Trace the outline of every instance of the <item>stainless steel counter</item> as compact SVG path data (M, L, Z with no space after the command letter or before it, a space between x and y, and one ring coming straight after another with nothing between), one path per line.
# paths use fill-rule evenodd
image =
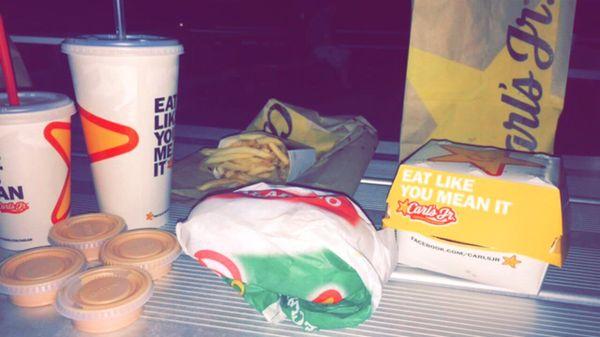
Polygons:
M404 266L398 266L391 280L385 287L381 305L373 317L357 328L306 334L288 322L275 325L269 324L232 289L191 258L182 255L175 263L173 270L169 275L156 282L155 294L146 306L143 317L131 326L105 336L301 336L434 336L600 336L600 158L566 157L568 191L572 202L568 219L571 227L571 247L564 269L550 267L541 292L537 297L527 298L496 289ZM75 330L68 320L58 315L52 307L24 309L13 306L6 296L0 295L0 336L81 336L86 335ZM389 186L397 167L398 143L381 142L362 183L354 196L375 222L379 222L385 211L385 200ZM73 214L97 211L90 171L81 133L73 132ZM178 126L175 151L176 158L182 158L204 146L216 144L218 138L235 130ZM177 220L186 217L189 210L186 206L173 204L170 221L164 228L172 231ZM0 258L10 255L8 251L0 250Z

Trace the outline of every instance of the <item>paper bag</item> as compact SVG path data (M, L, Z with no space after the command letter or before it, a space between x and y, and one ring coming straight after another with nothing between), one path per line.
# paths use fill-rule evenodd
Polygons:
M346 116L322 117L318 112L284 103L271 98L248 127L247 131L263 130L279 136L288 142L296 142L317 150L317 161L307 170L295 175L294 179L288 179L296 184L343 193L349 195L354 194L378 144L377 132L362 116ZM197 187L215 178L212 172L199 169L205 159L204 155L199 151L174 164L172 199L175 202L188 205L192 205L205 196L208 191L199 191Z
M400 159L402 160L430 139L444 139L469 144L493 146L514 150L552 153L557 122L563 107L569 60L575 5L575 0L512 1L445 0L414 0L403 117L401 131Z
M347 116L321 117L318 112L304 108L281 102L275 99L270 99L256 118L252 121L246 130L262 130L276 135L280 137L304 144L316 149L319 160L323 154L331 155L361 135L363 131L376 134L376 130L362 116Z

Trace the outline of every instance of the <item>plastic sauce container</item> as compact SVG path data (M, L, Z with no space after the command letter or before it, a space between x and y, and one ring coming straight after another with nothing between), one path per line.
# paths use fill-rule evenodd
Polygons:
M109 265L129 265L139 267L148 271L154 280L166 275L171 269L172 262L180 255L181 249L177 240L173 234L161 230L151 229L142 229L124 232L106 242L101 251L101 259L104 264Z
M142 313L144 304L148 301L152 294L153 284L151 277L145 270L128 266L103 266L80 273L68 280L58 294L55 307L60 314L72 320L75 327L83 332L100 333L111 332L125 327L136 321Z
M42 247L24 251L5 260L0 266L0 292L7 294L13 304L23 307L35 307L48 305L54 302L59 289L67 279L81 271L85 265L85 257L80 251L67 247Z
M99 260L100 250L103 243L123 231L126 227L123 218L115 215L103 213L91 213L68 218L54 225L51 229L48 237L50 242L55 245L75 248L83 252L88 262L93 262Z

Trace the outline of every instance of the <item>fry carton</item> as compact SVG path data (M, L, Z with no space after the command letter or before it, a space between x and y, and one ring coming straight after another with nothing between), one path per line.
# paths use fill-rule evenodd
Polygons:
M286 152L284 155L288 157L289 165L285 178L285 182L291 182L295 180L312 167L317 162L317 155L315 149L300 143L292 141L288 139L280 139L285 146ZM218 148L225 148L238 140L237 134L236 135L221 139L218 145ZM246 132L246 134L254 134L259 135L265 133L257 131L258 132ZM221 175L213 169L213 172L216 176L221 177Z
M387 199L388 208L386 217L383 221L384 226L397 229L400 263L504 288L521 293L538 294L549 264L561 266L565 252L565 239L563 233L561 192L559 188L560 163L558 158L540 154L532 154L432 140L419 149L400 166Z
M316 152L314 149L295 142L288 141L284 142L288 149L288 155L290 162L289 167L288 174L286 178L286 182L291 182L295 180L301 176L313 166L316 162Z
M313 110L293 105L271 98L243 133L239 135L265 132L268 136L277 138L284 146L278 145L280 152L287 151L287 160L278 156L279 160L274 162L277 169L267 169L259 158L249 158L242 163L244 171L272 183L292 182L300 185L352 195L357 189L377 146L377 132L362 116L326 116ZM226 165L222 169L214 170L218 161L212 160L213 164L208 166L209 157L217 149L203 148L203 149L179 161L174 165L172 197L177 203L192 206L209 193L244 185L256 180L232 171L240 165L239 161ZM248 172L249 163L258 164L252 167L252 171ZM222 152L218 163L224 163ZM236 157L246 157L237 151ZM227 140L234 142L235 136ZM224 178L215 180L215 176Z

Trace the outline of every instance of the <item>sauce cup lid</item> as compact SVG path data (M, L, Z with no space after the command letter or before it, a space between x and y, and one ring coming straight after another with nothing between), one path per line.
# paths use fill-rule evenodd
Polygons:
M52 227L49 233L49 241L53 244L61 246L68 246L80 249L86 249L99 247L107 240L115 236L124 230L126 226L124 219L116 215L104 213L91 213L71 217L59 222Z
M84 269L86 261L85 256L79 251L75 249L67 247L49 247L44 247L29 249L6 259L0 266L0 292L10 295L33 295L47 292L59 289L67 279Z
M151 297L153 290L153 283L150 275L145 271L139 268L130 266L104 266L85 271L70 278L59 291L55 305L56 310L62 315L73 320L82 321L109 319L130 313L142 307Z
M116 265L123 264L137 266L145 269L159 267L170 264L178 257L181 252L181 248L175 236L168 232L155 229L139 229L121 233L105 243L101 250L100 256L102 261L108 265Z

